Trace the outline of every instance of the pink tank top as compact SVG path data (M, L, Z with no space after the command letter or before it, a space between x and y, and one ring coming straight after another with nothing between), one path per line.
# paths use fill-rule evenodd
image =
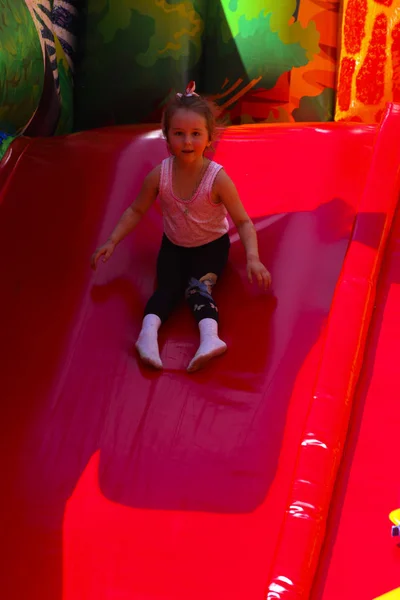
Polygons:
M172 176L173 156L162 161L159 188L159 195L163 216L164 231L169 240L176 245L187 247L196 247L214 241L228 232L229 227L226 208L223 204L213 204L211 197L212 187L216 176L222 166L212 161L210 162L198 187L191 199L186 201L179 198L173 193Z

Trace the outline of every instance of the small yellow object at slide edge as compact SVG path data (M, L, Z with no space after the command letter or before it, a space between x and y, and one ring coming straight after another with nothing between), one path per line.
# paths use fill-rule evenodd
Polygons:
M394 590L374 599L375 600L400 600L400 588L398 588Z

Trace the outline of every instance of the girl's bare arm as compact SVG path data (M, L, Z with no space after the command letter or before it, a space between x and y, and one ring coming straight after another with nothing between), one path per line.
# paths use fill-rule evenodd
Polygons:
M221 170L216 177L214 189L219 199L225 206L237 229L246 252L248 277L251 283L253 274L262 288L268 289L271 283L271 277L269 272L261 262L259 256L258 243L257 234L253 223L246 211L239 196L236 186L224 170Z

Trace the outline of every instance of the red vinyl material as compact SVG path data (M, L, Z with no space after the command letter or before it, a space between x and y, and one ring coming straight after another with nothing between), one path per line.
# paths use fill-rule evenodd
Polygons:
M400 392L398 344L400 337L400 215L398 211L382 268L370 338L354 403L353 416L345 449L346 458L341 468L332 505L326 538L311 600L352 600L356 598L362 600L375 599L399 587L400 547L397 538L390 538L391 525L388 516L394 506L400 506L400 491L398 469L400 417L398 407Z
M301 446L298 453L294 481L276 558L268 598L289 598L308 597L324 534L332 490L346 437L353 397L364 355L364 350L373 308L378 277L387 239L397 205L399 186L400 149L396 141L400 126L400 106L392 106L388 108L375 141L367 180L355 221L354 231L335 292L331 308L321 362L319 366ZM297 558L293 557L291 549L293 537L297 540Z
M196 375L184 371L197 346L197 330L185 305L165 325L160 336L164 373L153 373L139 365L133 349L146 299L153 289L155 262L162 229L159 207L155 205L134 233L119 246L111 260L94 274L89 269L90 256L134 197L145 174L167 154L159 129L124 127L82 133L63 138L29 140L20 147L14 143L0 170L0 258L3 283L0 301L0 329L2 333L0 426L2 490L0 505L3 533L1 587L6 600L147 600L307 598L318 558L334 479L344 441L353 387L360 364L377 272L393 211L396 178L393 136L400 132L398 109L392 106L377 138L375 127L343 124L228 128L218 143L214 157L234 179L244 203L258 230L261 255L273 276L273 292L266 296L246 282L244 254L235 229L231 230L232 250L228 267L216 290L221 316L221 334L229 346L227 354ZM377 176L388 183L379 202L376 193Z

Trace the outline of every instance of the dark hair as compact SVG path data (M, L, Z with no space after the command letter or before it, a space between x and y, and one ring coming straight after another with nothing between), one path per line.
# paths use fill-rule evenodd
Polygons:
M192 95L176 95L164 110L162 118L162 130L166 139L168 139L168 132L170 127L170 123L173 116L178 110L183 108L197 113L205 118L205 119L210 141L214 141L217 127L217 119L219 112L217 106L207 99L196 94Z

